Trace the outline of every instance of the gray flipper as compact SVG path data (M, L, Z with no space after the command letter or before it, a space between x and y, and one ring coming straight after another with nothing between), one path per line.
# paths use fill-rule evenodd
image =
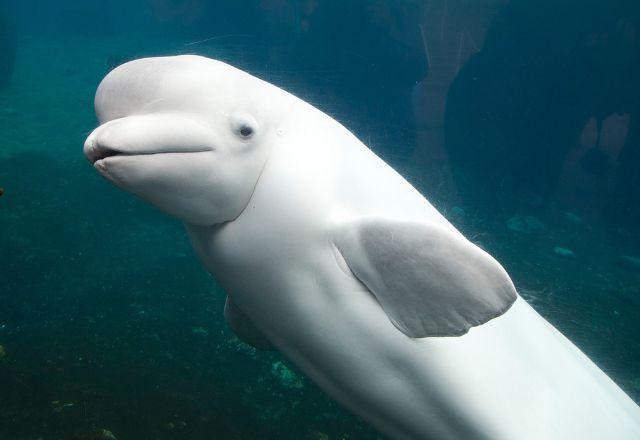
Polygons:
M517 298L515 288L508 275L499 263L488 254L470 242L456 231L433 222L401 221L378 217L368 217L346 225L338 232L335 242L352 272L374 295L394 325L408 336L415 338L434 336L457 336L467 333L470 328L484 323L506 312Z
M275 349L258 328L257 329L250 320L233 302L229 297L227 297L224 309L224 316L227 323L240 340L258 349L267 350L273 350Z

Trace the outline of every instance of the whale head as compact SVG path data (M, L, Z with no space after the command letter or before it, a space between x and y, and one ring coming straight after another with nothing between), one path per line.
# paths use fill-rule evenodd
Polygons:
M275 87L222 62L198 56L181 56L138 59L119 66L105 77L98 88L95 99L95 108L100 125L88 137L84 145L84 154L99 173L117 186L138 196L180 220L195 225L212 225L230 221L238 217L248 204L275 139L281 106L277 103L284 93Z

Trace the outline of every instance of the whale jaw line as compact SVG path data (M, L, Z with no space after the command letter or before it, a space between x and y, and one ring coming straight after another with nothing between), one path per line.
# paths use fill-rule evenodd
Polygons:
M99 162L112 157L125 157L148 156L164 154L200 153L203 152L213 151L213 149L174 150L158 151L130 151L132 152L118 150L110 147L97 145L93 145L85 149L85 155L88 161L94 166Z

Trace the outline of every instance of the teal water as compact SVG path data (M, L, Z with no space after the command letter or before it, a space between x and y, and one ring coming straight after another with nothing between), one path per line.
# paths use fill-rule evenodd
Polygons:
M10 79L0 88L0 281L0 439L108 439L107 430L118 439L382 439L370 426L343 410L277 353L259 352L237 340L221 316L225 295L196 260L180 224L102 180L81 155L84 138L96 125L91 99L100 80L117 63L144 56L195 53L220 58L299 94L345 124L412 181L466 235L501 260L524 298L584 351L634 399L640 402L640 251L637 176L640 165L638 126L638 9L633 2L564 2L561 7L533 7L531 2L486 2L493 16L462 2L452 2L444 19L436 1L426 11L419 2L357 2L337 15L324 1L311 13L305 12L312 2L240 2L226 11L221 3L204 1L74 2L5 2L0 23L0 72L11 71ZM461 43L426 58L423 44L434 22L441 23L443 40L463 28ZM429 82L441 61L452 52L457 68L448 87ZM449 97L441 128L433 128L438 113L429 104L438 90ZM586 141L590 117L603 126L596 148ZM386 23L392 28L385 39L376 29ZM440 134L444 139L442 152L432 149ZM485 25L486 39L475 41ZM420 13L412 22L411 7Z

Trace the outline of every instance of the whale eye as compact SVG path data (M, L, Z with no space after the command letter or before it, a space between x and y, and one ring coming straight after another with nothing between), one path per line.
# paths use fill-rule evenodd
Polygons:
M250 115L242 113L243 114L234 114L231 118L231 126L232 130L237 136L243 140L247 140L253 137L257 130L258 125L256 120Z
M246 125L242 125L239 130L240 135L245 138L248 138L252 136L253 134L253 130L250 126Z

